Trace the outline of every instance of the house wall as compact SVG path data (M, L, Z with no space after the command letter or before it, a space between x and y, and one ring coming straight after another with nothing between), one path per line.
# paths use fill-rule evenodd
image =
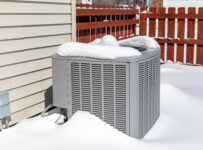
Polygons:
M63 43L69 41L75 41L76 37L75 8L75 0L15 0L9 1L0 1L0 74L0 91L8 91L10 100L11 110L11 118L10 125L14 124L24 119L40 113L51 100L51 89L49 89L52 84L52 65L50 55L55 54L58 46Z
M203 1L201 0L163 0L163 7L203 7Z

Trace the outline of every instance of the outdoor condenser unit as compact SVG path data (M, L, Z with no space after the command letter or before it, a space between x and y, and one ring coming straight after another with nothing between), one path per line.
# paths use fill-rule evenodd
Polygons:
M71 117L77 110L88 111L94 114L120 131L138 139L143 137L150 129L156 121L160 113L160 49L152 50L141 51L142 55L134 58L127 58L108 60L110 59L98 59L83 57L66 57L55 55L52 57L53 69L53 105L61 108L67 108L68 117Z

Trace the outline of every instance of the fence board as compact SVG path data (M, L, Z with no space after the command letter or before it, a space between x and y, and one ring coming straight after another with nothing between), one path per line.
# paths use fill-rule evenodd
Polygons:
M198 45L197 48L197 64L202 64L203 66L203 46L202 45ZM198 20L198 39L203 41L203 20ZM203 16L203 8L199 8L198 13L198 14Z
M82 23L78 23L77 26L77 30L81 30L94 29L98 28L111 27L120 25L120 26L135 24L139 22L136 20L118 20L120 21L115 21L99 22L94 22Z
M156 29L156 18L150 18L149 21L149 36L151 37L155 37ZM149 11L149 13L154 13L152 14L156 13L156 8L150 8Z
M99 16L114 15L131 15L139 13L137 12L139 11L134 9L130 10L116 9L77 9L76 14L77 12L77 16Z
M185 19L178 19L178 29L177 33L178 32L177 34L178 38L182 39L184 38L185 28ZM177 47L177 61L183 62L184 60L184 44L178 44ZM185 8L178 8L178 14L185 14Z
M194 39L195 27L195 19L188 19L187 38L189 38ZM194 49L194 45L187 45L187 56L186 54L187 58L186 60L187 62L192 64L193 63ZM195 8L189 8L188 10L188 14L195 14Z
M159 18L158 21L158 37L165 37L165 18ZM164 60L164 43L160 44L161 48L161 59ZM165 8L158 8L158 14L163 14L161 15L165 14L166 10Z
M143 36L146 35L146 29L147 23L146 22L146 18L144 14L142 14L142 12L147 10L148 9L143 7L139 10L141 11L140 16L140 24L139 35Z
M166 15L160 14L150 14L146 13L142 15L144 15L144 17L149 18L161 18L159 19L163 18L162 19L166 18L173 19L175 18L182 19L188 18L193 19L198 19L202 20L203 18L203 16L199 14L183 14L185 15L177 14L164 14ZM171 9L174 7L169 7Z
M174 38L175 32L175 17L174 19L170 18L169 20L168 18L168 38ZM167 59L170 60L174 61L174 44L168 44L167 47ZM173 15L175 14L175 8L168 8L168 14Z

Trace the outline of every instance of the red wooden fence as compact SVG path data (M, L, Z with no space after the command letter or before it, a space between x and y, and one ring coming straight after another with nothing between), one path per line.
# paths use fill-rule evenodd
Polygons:
M77 41L80 42L88 42L92 41L96 38L99 38L107 34L111 34L115 36L118 39L122 39L130 37L135 36L136 32L136 25L138 22L138 20L136 20L136 14L138 14L138 10L132 7L111 6L97 5L77 5L77 9L78 8L76 12L77 16Z
M167 60L171 60L176 63L177 61L182 62L185 64L187 63L197 65L195 64L199 64L203 65L203 8L199 8L197 11L195 8L189 8L187 13L185 8L178 8L177 10L174 8L168 8L168 10L165 8L160 8L158 9L154 8L150 8L148 13L140 15L140 35L144 35L148 36L153 37L158 41L161 46L161 58L166 62Z
M138 35L144 35L155 38L161 46L161 57L164 62L171 59L174 63L178 61L186 64L199 64L203 65L203 8L199 8L197 11L195 8L189 8L186 12L186 8L177 8L179 9L171 8L151 8L148 10L145 8L141 8L140 11L132 7L128 7L95 5L77 5L77 41L82 42L88 42L92 41L96 38L99 38L106 34L111 34L115 36L118 40L132 37ZM139 32L136 31L136 27L139 23ZM139 15L139 21L135 18ZM141 12L145 11L145 13Z

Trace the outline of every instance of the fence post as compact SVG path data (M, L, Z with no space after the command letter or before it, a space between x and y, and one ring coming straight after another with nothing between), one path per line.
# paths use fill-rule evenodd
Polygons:
M198 64L202 64L203 66L203 47L202 46L198 46L197 49L197 62ZM198 40L203 40L203 20L198 20ZM199 14L199 15L203 16L203 8L199 8L198 12Z
M194 39L195 33L195 19L188 19L187 38L189 38ZM187 55L186 55L187 57L186 62L189 63L193 64L194 50L194 45L187 45ZM195 14L195 8L188 8L188 14Z
M139 35L144 36L146 35L146 24L147 26L146 21L146 17L145 13L143 13L141 12L147 10L147 8L146 7L142 7L141 9L140 7L140 20L139 31Z
M185 23L185 19L178 19L178 30L177 37L181 39L184 39ZM183 62L184 58L184 45L179 45L181 44L177 45L177 56L176 54L177 58L177 61L179 61ZM178 8L178 14L180 14L184 15L185 13L185 8Z
M156 19L152 18L149 18L149 31L148 29L149 34L148 32L149 37L155 37L156 31ZM149 13L152 14L150 13L155 14L156 14L156 8L149 8Z
M158 37L165 37L165 25L166 21L165 23L165 17L164 19L160 19L159 17L158 22ZM162 44L160 44L161 48L161 59L164 60L164 54L165 56L164 51L165 47L164 49L165 43ZM162 7L158 8L158 14L165 14L166 10L165 8L160 8Z
M168 19L168 38L172 38L173 40L175 33L175 16L174 19ZM167 44L167 59L173 61L174 61L174 44ZM168 14L173 15L175 14L175 8L173 7L169 8L168 9Z

